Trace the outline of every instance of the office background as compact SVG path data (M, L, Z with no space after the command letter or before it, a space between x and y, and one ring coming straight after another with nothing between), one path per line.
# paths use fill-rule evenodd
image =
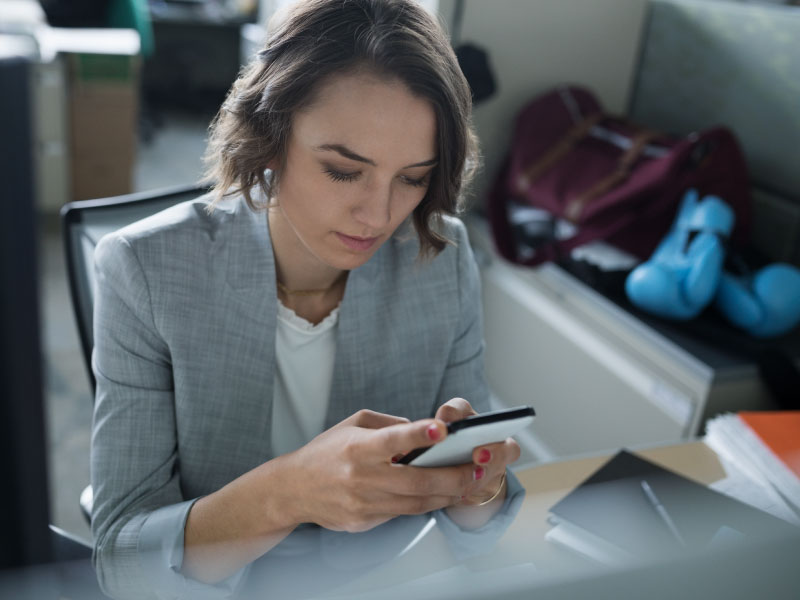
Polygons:
M460 40L474 42L487 50L498 81L498 93L475 110L475 119L486 162L473 190L477 208L506 147L514 114L527 99L559 82L579 82L595 90L609 112L625 112L631 105L652 3L642 0L604 0L601 4L579 0L504 0L502 12L479 0L465 1ZM538 408L546 408L539 423L550 432L550 439L528 439L526 459L541 460L623 444L684 438L697 432L705 408L714 392L710 380L720 381L711 368L708 382L700 376L695 390L682 381L694 376L681 368L683 358L663 366L663 348L609 346L609 352L625 364L625 374L610 376L607 363L588 361L586 373L596 367L598 379L614 398L607 423L586 417L588 405L575 406L573 398L565 398L545 375L511 364L501 350L515 354L499 324L489 336L489 358L502 402L515 403L517 394L539 394ZM91 414L90 394L67 290L64 260L57 218L52 206L43 211L40 266L45 375L53 523L84 538L90 536L76 499L88 481L88 456ZM212 114L201 106L166 106L144 104L130 191L141 191L194 181L200 173L206 126ZM788 200L770 197L761 202L763 222L780 224L765 239L779 253L796 260L800 235L800 203L796 195ZM539 306L545 306L549 294L585 294L562 287L561 275L545 272L541 281L518 280L543 295ZM487 319L489 326L496 322L508 290L498 283L507 273L486 272L495 310ZM733 388L752 395L754 374L746 369L741 379L731 379L726 394ZM446 23L452 24L457 3L452 0L425 3L438 10ZM689 421L678 423L668 408L678 402L690 407ZM698 0L684 5L718 4L724 9L745 3L720 0ZM537 323L544 318L526 306L519 310L526 322ZM639 380L648 377L645 391L629 392L631 378ZM533 384L524 377L508 377L501 369L511 366L520 374L535 375ZM650 354L654 365L643 365L630 359L635 353ZM562 324L582 323L574 314L559 314L557 321ZM521 328L525 335L547 341L542 330ZM241 44L258 44L259 30L251 31ZM264 14L283 2L264 0L260 3ZM607 332L594 332L591 341L608 339ZM576 426L576 416L584 419L586 431ZM553 340L567 339L561 327ZM576 347L586 347L585 339L573 341ZM225 44L224 35L214 42ZM158 89L159 80L149 82ZM571 353L569 345L560 350ZM621 424L619 414L627 415Z

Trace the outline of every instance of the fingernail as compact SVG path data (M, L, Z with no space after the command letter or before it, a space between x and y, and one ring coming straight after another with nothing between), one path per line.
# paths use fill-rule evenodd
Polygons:
M476 467L473 473L473 477L475 481L482 479L485 473L485 471L483 467Z
M427 434L430 440L435 441L439 439L441 435L438 426L434 423L429 425L427 429Z
M487 449L482 449L479 453L478 462L483 464L487 463L491 461L492 456L491 452Z

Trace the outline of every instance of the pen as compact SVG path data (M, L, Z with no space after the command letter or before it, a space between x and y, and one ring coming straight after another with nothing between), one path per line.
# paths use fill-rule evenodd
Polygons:
M641 480L641 486L644 493L650 503L673 535L682 546L686 546L686 543L669 514L652 489L646 480Z

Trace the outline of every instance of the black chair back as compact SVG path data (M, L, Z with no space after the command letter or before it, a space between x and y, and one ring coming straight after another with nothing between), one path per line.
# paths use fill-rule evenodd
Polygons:
M195 198L207 192L208 188L195 185L185 185L177 187L94 200L78 201L66 204L61 211L69 289L79 334L85 364L93 392L96 384L91 365L91 356L93 345L93 312L95 279L93 258L96 245L104 235L181 202Z

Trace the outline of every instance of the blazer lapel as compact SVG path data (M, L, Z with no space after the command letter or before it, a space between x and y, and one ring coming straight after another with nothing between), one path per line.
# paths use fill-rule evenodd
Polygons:
M253 212L241 199L233 211L226 232L227 258L221 262L225 269L225 278L231 293L226 295L230 300L226 322L231 341L230 356L220 356L220 360L241 384L243 392L235 399L236 417L241 432L239 451L255 465L270 458L272 402L275 364L275 339L277 312L275 285L275 266L265 212Z

